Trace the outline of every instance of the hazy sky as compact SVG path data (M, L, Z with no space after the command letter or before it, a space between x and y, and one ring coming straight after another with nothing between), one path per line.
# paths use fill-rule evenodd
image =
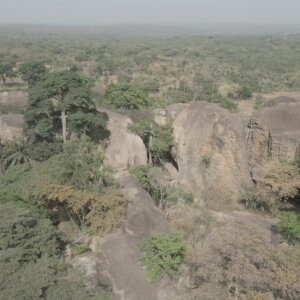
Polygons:
M247 23L300 24L300 0L0 0L0 23L24 23L91 24L126 23Z

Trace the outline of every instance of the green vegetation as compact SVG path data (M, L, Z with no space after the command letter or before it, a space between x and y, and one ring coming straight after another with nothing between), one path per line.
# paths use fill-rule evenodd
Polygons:
M181 235L177 233L166 235L168 234L159 234L151 236L149 239L145 241L141 247L141 249L144 253L144 255L141 260L141 261L147 272L151 280L156 280L161 279L164 275L168 275L172 279L174 278L184 260L185 256L185 244L183 239Z
M0 63L0 76L3 82L4 87L5 86L8 78L12 79L12 78L16 76L16 73L14 71L14 65L10 63Z
M66 219L70 220L82 230L87 230L91 232L110 232L120 224L124 211L124 201L113 181L111 172L103 166L101 157L97 152L96 146L85 136L80 140L72 140L65 143L63 152L42 163L32 162L32 166L27 164L11 166L0 179L0 200L3 199L19 200L26 203L46 209L54 207L60 208L64 213L60 216L53 216L60 221Z
M290 243L300 243L300 214L296 212L288 211L287 212L283 212L281 216L280 217L280 221L277 225L277 227L284 238L286 240Z
M90 250L89 247L88 247L84 244L75 244L73 247L73 249L75 253L75 255L80 255L85 253L89 251Z
M158 207L163 210L168 209L171 203L180 203L178 202L187 203L192 203L194 199L193 195L187 191L179 187L173 187L168 185L164 177L163 171L160 167L148 165L149 166L144 166L133 168L131 171L141 185L151 196L155 202Z
M229 35L165 35L142 36L133 32L110 34L96 28L92 30L72 28L16 28L0 26L0 85L1 93L0 114L17 113L25 114L24 138L0 144L0 298L11 300L32 299L63 300L110 299L110 292L101 286L92 292L86 289L82 275L65 263L66 245L70 246L73 255L92 255L86 243L77 242L92 234L103 236L119 228L126 214L126 203L110 169L104 165L103 154L109 135L106 125L107 115L100 112L102 105L129 115L134 122L128 129L141 137L147 149L148 165L131 169L141 185L150 195L156 205L182 234L154 234L140 246L144 254L141 261L152 281L167 275L173 282L185 262L181 279L189 281L189 286L181 290L183 299L238 299L245 300L274 298L285 300L299 298L299 265L300 219L298 210L300 185L299 162L291 163L270 161L265 163L265 173L243 197L242 201L249 210L266 212L281 219L276 228L290 245L276 247L269 242L269 236L244 222L236 222L233 216L228 222L215 222L209 212L193 202L194 196L167 176L167 162L178 168L172 156L173 143L171 122L159 127L153 120L153 109L159 107L168 110L168 104L204 101L215 103L230 111L237 112L239 101L253 98L255 111L264 107L263 93L299 91L300 34L254 35L247 36ZM10 103L6 92L28 92L28 104L25 109L18 103L18 96ZM210 176L213 157L209 150L201 158L201 168L208 171L205 176ZM232 195L222 195L223 187L219 186L220 195L210 197L224 199Z
M30 158L27 151L26 144L25 140L19 139L21 140L12 141L5 144L0 150L0 156L3 162L3 167L4 169L8 169L8 167L23 164L30 164Z
M243 195L242 199L242 203L244 204L247 209L255 211L257 210L259 211L263 211L270 212L274 210L274 201L276 202L276 200L274 200L274 197L271 193L265 192L261 189L257 188L253 188Z
M11 202L7 203L0 202L0 249L1 253L0 260L0 265L1 269L0 276L1 286L0 290L1 298L6 299L22 299L27 300L50 299L75 299L79 300L86 299L107 299L99 294L91 294L87 292L82 282L81 276L76 275L76 280L70 280L74 275L68 274L67 267L60 258L62 250L64 249L65 241L61 235L55 228L50 220L19 206L19 204Z
M20 66L19 71L21 75L22 80L31 86L36 84L38 82L43 80L45 75L46 75L47 70L43 62L37 61L30 61L25 63L24 63Z
M105 102L110 104L117 108L126 109L137 110L149 106L150 102L148 95L144 91L133 85L127 83L113 84L113 83L108 86L105 97Z
M172 131L172 125L170 121L167 125L160 126L153 122L148 120L142 120L133 124L129 125L129 129L134 133L141 137L145 145L148 150L148 159L150 164L154 163L155 164L159 164L164 161L169 161L171 158L171 149L173 144Z
M237 111L238 105L236 101L231 99L224 99L220 102L220 106L233 112L236 111Z
M242 99L248 99L252 97L252 93L251 89L247 86L243 86L245 85L241 86L237 89L236 93L236 97Z
M77 135L86 134L95 139L102 137L106 132L105 128L106 124L103 118L96 110L93 102L91 98L91 82L90 80L71 71L49 72L43 80L32 87L29 92L29 105L25 113L25 133L32 141L43 140L53 140L55 135L60 134L64 142L72 133Z

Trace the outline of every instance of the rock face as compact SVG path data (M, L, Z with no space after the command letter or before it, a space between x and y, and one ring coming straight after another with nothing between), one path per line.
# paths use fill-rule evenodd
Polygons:
M300 158L300 102L290 98L281 97L271 100L265 108L253 116L248 125L247 146L249 153L251 166L261 165L266 159L279 160L294 160Z
M27 93L26 93L22 91L12 91L10 92L1 92L0 95L0 103L3 104L18 107L25 107L27 103Z
M132 122L130 118L126 116L104 109L105 110L100 110L106 113L108 117L108 128L111 133L109 143L105 151L105 161L106 165L110 166L115 170L125 170L129 168L129 167L143 165L147 164L147 154L145 146L141 138L138 136L128 131L127 126Z
M1 142L3 142L17 138L22 136L23 119L23 115L17 114L7 114L9 115L4 115L0 116L0 138Z
M140 246L145 239L154 233L168 233L173 230L164 215L154 204L153 200L129 173L126 171L117 174L117 180L120 185L122 193L128 202L127 215L123 227L118 232L114 233L107 237L100 247L107 262L108 267L106 273L111 279L114 293L117 300L161 300L174 299L174 297L166 298L160 296L160 287L155 283L150 282L139 260L142 254L140 250Z
M169 111L174 111L176 116L173 126L174 130L175 147L176 159L178 166L180 182L191 189L199 200L204 200L212 208L217 209L221 209L225 207L230 207L230 202L234 203L239 197L243 187L250 183L249 169L248 169L244 127L238 115L231 113L215 104L203 102L196 102L183 106L180 112L175 107L171 107Z

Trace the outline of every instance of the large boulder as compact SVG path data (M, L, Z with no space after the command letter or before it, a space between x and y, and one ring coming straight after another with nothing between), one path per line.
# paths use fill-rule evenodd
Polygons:
M102 109L101 111L105 112L108 117L108 128L110 132L110 137L108 145L105 150L105 163L109 166L115 170L125 170L133 166L146 165L147 163L147 152L144 143L140 137L132 133L128 129L128 125L132 123L131 119L128 117L108 110Z
M227 208L235 204L240 197L243 188L250 184L250 178L247 160L245 137L245 132L240 118L238 114L232 113L222 108L216 104L204 102L195 102L179 106L181 110L177 109L176 105L169 108L169 110L175 117L173 128L175 147L174 155L178 165L179 181L190 189L195 195L199 201L204 200L212 209L220 209Z
M7 114L9 115L4 115L0 116L0 141L3 142L11 140L22 136L23 129L23 115L19 114Z
M270 159L275 160L295 160L300 158L300 101L285 97L278 97L268 102L268 104L260 111L254 114L248 125L247 144L248 151L250 155L250 161L252 166L255 167L260 165L265 161Z

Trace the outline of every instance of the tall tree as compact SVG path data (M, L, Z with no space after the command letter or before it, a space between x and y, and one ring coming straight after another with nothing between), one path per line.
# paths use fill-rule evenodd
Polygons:
M96 112L91 95L91 80L71 71L61 71L46 74L45 78L39 83L31 88L30 92L29 107L25 114L25 121L32 127L34 131L39 130L39 133L45 133L45 136L56 130L58 125L56 120L59 116L63 140L65 143L68 134L67 121L68 115L70 118L70 124L73 129L80 133L86 133L95 132L96 127L100 133L105 129L105 122L101 115ZM86 119L87 114L89 114L89 119L93 121L88 123L88 128L86 128L86 122L79 122Z

